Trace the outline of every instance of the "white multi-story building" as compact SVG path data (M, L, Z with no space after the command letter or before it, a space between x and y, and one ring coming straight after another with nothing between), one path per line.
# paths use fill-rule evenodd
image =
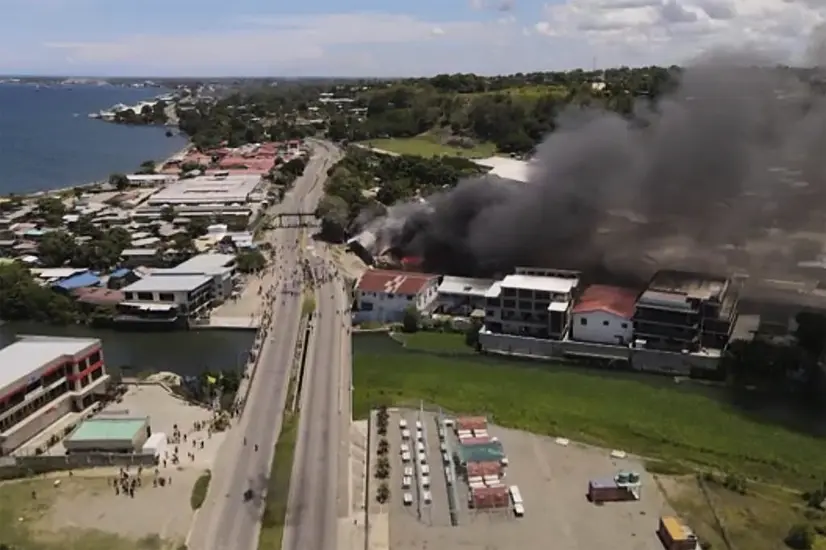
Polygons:
M437 307L443 313L457 315L468 315L477 309L484 310L486 302L486 293L496 281L491 279L482 279L448 276L444 276L438 290Z
M211 277L213 281L212 292L212 300L213 304L221 303L231 296L234 289L236 271L236 256L232 254L205 253L195 256L172 268L160 268L152 270L152 276L198 276L202 275Z
M119 314L115 319L124 322L142 321L157 322L174 322L180 319L191 319L210 306L213 300L214 280L212 276L204 275L161 275L151 274L123 288L125 300L116 306Z
M101 344L98 339L37 336L25 336L18 341L0 350L0 438L0 454L8 454L70 412L79 412L93 405L101 394L105 394L110 376L106 372Z
M579 272L537 268L517 268L515 274L506 276L503 280L495 283L486 291L485 316L485 330L496 333L547 339L560 339L565 335L569 325L570 309L579 280Z
M412 305L420 311L428 310L436 300L439 281L438 275L386 270L370 269L363 273L355 289L354 321L358 323L367 322L377 322L384 323L401 321L407 308Z
M571 339L579 341L615 345L628 345L633 341L634 329L633 319L638 292L625 288L603 285L591 285L581 295L572 309L571 332Z

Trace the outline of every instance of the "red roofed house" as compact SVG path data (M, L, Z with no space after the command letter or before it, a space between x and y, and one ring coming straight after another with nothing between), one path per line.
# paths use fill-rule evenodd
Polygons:
M638 294L635 290L618 287L603 285L591 285L584 291L572 310L571 337L574 340L615 345L626 345L633 341L633 317Z
M379 322L384 323L401 321L406 308L413 304L420 312L428 309L436 300L439 281L439 275L387 270L369 269L363 273L355 289L354 321L358 323L367 322Z

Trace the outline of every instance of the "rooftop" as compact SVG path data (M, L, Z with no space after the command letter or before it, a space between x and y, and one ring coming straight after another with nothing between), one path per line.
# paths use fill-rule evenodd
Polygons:
M445 276L442 281L438 289L439 294L449 294L464 295L484 297L487 292L495 282L494 280L486 279L469 278L449 276Z
M230 254L208 253L197 255L167 271L194 272L202 271L205 272L222 269L235 260L235 255Z
M634 313L638 293L631 289L606 285L591 285L584 291L571 312L576 313L586 313L596 311L601 311L613 314L619 317L630 319Z
M664 270L656 273L652 278L646 290L656 292L682 294L689 298L704 300L720 300L725 292L729 281L725 277L720 276L694 272L670 270Z
M147 422L147 418L93 418L83 421L77 428L66 440L72 442L108 440L131 440L137 432L145 428Z
M475 160L475 163L483 167L491 168L489 174L497 176L501 178L524 183L528 181L532 166L530 162L504 157L489 157L491 158Z
M98 339L82 338L70 338L39 336L24 336L17 341L0 350L0 388L5 388L27 377L44 366L63 356L74 356L80 354L89 347L101 345Z
M91 287L97 286L101 284L101 279L97 274L90 272L76 274L58 281L53 284L54 287L64 290L72 290L80 288Z
M568 293L577 285L578 280L574 278L550 277L527 275L508 275L500 282L503 288L519 289L541 291L555 293Z
M378 293L411 295L418 294L431 281L439 277L437 275L387 270L369 269L363 273L357 285L357 289L362 292L374 292Z
M151 205L168 204L244 203L261 181L261 175L234 175L230 176L203 176L182 180L168 185L163 189L149 198L147 202Z
M166 292L191 291L211 282L212 278L205 275L175 275L151 274L122 289L123 292Z

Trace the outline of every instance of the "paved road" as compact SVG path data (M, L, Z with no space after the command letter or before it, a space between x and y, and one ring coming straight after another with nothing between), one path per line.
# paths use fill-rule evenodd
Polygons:
M349 515L349 430L351 414L350 409L350 342L347 293L341 279L334 277L321 283L316 292L317 308L310 339L301 399L301 415L288 504L288 519L283 544L284 550L335 550L338 545L338 517ZM311 259L315 272L331 274L333 268L327 250L322 246L317 246Z
M277 248L278 274L282 291L287 287L297 292L277 292L273 305L273 328L262 346L260 360L242 416L230 432L217 457L208 498L198 515L189 544L192 550L255 550L265 501L260 493L265 489L282 420L301 312L301 287L291 282L303 252L296 245L303 229L284 229L272 232L271 243ZM327 169L334 163L336 152L331 146L317 147L304 173L276 210L282 212L306 211L303 207L311 209L322 192ZM250 502L243 502L243 492L252 488L257 496ZM258 451L253 450L256 443L260 446Z

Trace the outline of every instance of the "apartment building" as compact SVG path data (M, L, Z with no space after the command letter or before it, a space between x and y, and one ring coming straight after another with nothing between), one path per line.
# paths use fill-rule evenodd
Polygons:
M644 348L683 352L695 352L704 349L723 349L727 344L737 320L739 298L743 280L692 272L667 270L656 273L645 290L638 299L633 317L635 345Z
M517 268L515 273L491 285L485 294L485 328L493 333L557 340L564 337L570 323L570 310L579 281L579 272L563 270L536 268Z

